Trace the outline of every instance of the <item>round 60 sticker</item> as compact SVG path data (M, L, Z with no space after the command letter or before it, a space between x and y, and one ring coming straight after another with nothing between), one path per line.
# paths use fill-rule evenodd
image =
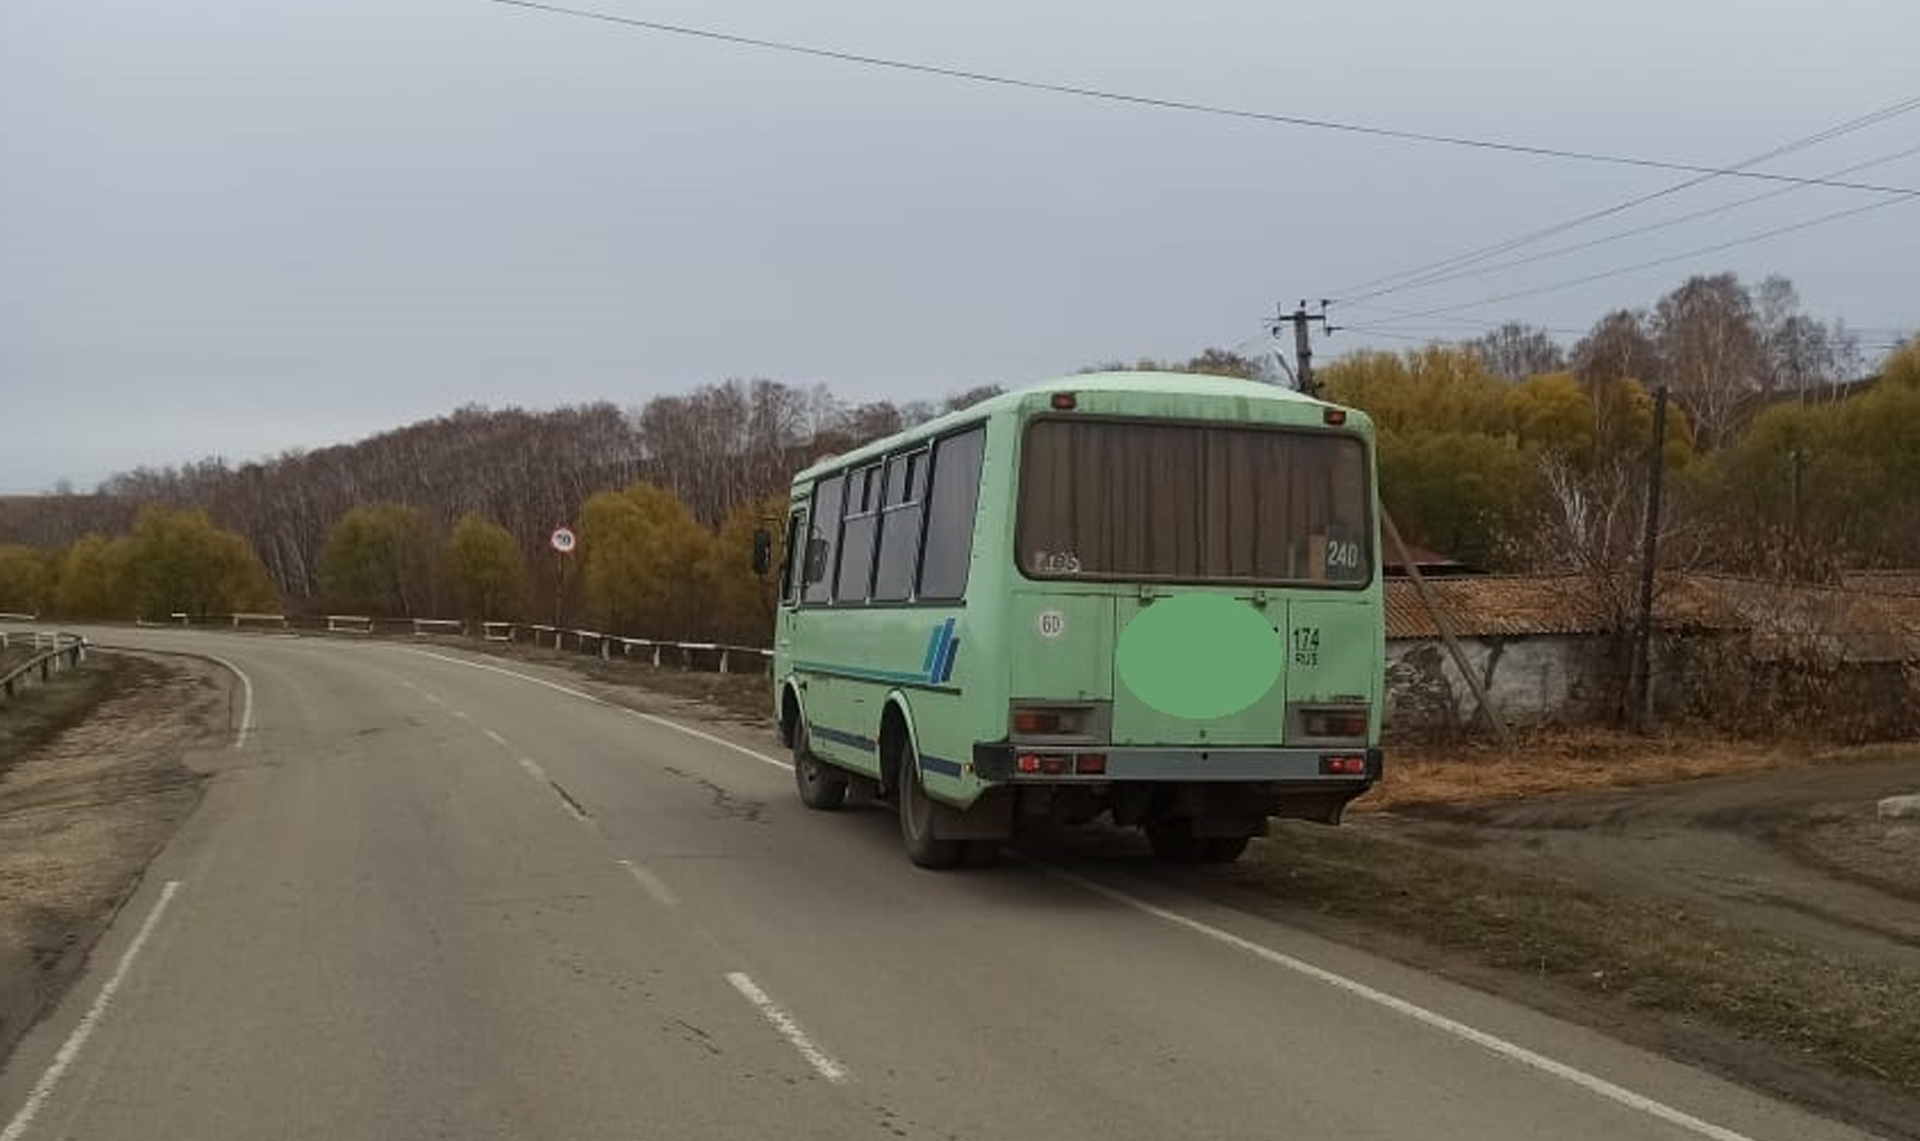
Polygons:
M556 551L563 554L570 553L576 547L576 538L573 532L564 526L554 530L550 537L551 546Z
M1036 630L1041 637L1051 640L1062 636L1066 629L1066 621L1064 613L1057 609L1048 609L1040 612L1036 618Z

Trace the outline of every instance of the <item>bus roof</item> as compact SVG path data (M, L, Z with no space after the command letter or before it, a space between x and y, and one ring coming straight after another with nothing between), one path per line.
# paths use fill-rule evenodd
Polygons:
M1023 406L1035 396L1059 391L1123 393L1147 393L1178 396L1215 397L1327 407L1336 405L1264 382L1202 374L1149 371L1112 371L1075 374L1030 383L846 452L822 457L792 477L796 484L840 468L883 455L907 442L940 434L953 427L977 421L995 413Z

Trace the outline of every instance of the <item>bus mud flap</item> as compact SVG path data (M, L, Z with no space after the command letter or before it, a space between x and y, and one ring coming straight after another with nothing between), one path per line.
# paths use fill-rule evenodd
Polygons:
M969 808L962 810L934 800L932 824L935 838L943 840L1010 840L1013 834L1014 802L1011 789L996 788L987 790Z

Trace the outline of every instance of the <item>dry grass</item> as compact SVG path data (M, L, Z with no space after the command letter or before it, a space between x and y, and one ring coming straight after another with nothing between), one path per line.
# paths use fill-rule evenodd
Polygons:
M85 666L56 675L47 683L34 685L0 706L0 774L30 750L84 719L89 712L119 687L121 670L115 660L96 657Z
M207 672L104 654L28 696L32 704L0 716L0 1057L79 971L90 948L138 879L141 870L195 803L200 778L181 763L184 752L225 716L225 684Z
M1869 756L1872 748L1817 752L1771 744L1683 734L1644 737L1619 730L1540 730L1519 735L1512 753L1490 742L1463 739L1447 742L1408 742L1388 747L1384 780L1352 807L1355 812L1375 812L1428 804L1457 804L1522 799L1558 793L1633 787L1706 777L1743 774Z

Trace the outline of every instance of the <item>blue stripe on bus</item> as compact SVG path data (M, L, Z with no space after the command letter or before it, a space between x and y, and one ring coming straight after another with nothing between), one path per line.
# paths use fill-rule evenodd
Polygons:
M955 778L963 774L963 766L958 762L923 754L919 758L921 768Z
M921 677L931 678L941 652L943 629L940 625L936 625L930 633L921 670Z
M923 665L923 674L927 681L936 683L943 680L940 671L953 640L954 618L949 618L935 628L931 653Z
M860 680L924 686L929 685L927 673L898 672L872 669L864 667L844 666L818 662L796 661L794 667L796 671L828 674Z
M871 739L833 729L810 722L810 731L815 737L865 751L872 751L876 743Z
M955 660L960 643L960 639L956 637L948 640L941 658L937 674L933 679L938 682L946 682L952 675Z
M865 751L872 751L876 744L873 740L820 725L816 723L810 723L810 733L815 737ZM923 769L952 777L960 777L964 771L962 763L929 755L921 754L918 760Z

